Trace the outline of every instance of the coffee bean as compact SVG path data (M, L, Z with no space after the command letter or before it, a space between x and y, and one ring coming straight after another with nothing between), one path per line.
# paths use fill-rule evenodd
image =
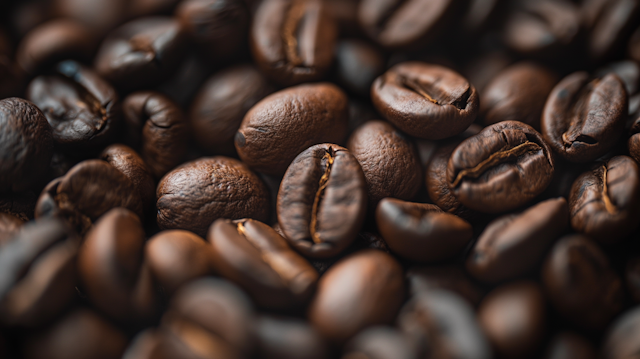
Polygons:
M473 233L471 225L464 220L454 215L445 213L435 205L407 202L391 198L385 198L378 205L376 211L376 220L381 234L392 251L403 258L419 262L437 262L449 259L461 251L471 239Z
M420 165L415 147L407 137L391 125L385 122L376 120L367 122L356 129L349 139L347 147L360 164L364 174L367 186L369 208L374 209L380 200L386 197L391 197L409 201L419 190L421 180Z
M189 128L185 117L180 107L167 97L157 92L145 91L131 94L124 99L123 106L125 121L133 144L140 148L140 155L156 178L160 178L178 165L182 163L186 153L189 139Z
M538 131L540 130L540 120L547 97L557 82L556 75L544 67L531 62L519 62L505 69L496 76L487 86L486 90L482 92L481 100L480 113L485 124L489 125L503 121L518 121L528 124Z
M90 31L101 37L125 20L127 15L127 8L137 1L117 0L106 1L102 0L52 0L51 9L54 14L60 17L73 19L88 27Z
M122 359L168 359L177 358L194 359L199 358L175 335L164 328L155 328L151 329L147 329L138 334L131 342L122 357Z
M591 343L584 338L572 332L563 332L555 335L548 346L543 359L597 359L597 354Z
M608 161L600 164L594 170L586 172L579 176L573 184L569 199L569 204L571 215L571 225L575 230L601 242L607 244L618 242L633 232L638 226L636 219L640 211L640 174L637 163L629 156L616 156Z
M245 115L254 105L274 91L274 89L253 65L238 65L221 71L209 78L205 84L200 88L196 97L191 106L189 118L193 136L198 146L208 154L234 155L236 151L234 145L234 137L242 122Z
M263 315L256 320L256 335L259 358L270 359L280 358L283 359L321 359L330 357L328 351L327 344L317 331L306 322L302 320L294 318Z
M343 343L366 327L378 324L389 324L396 314L403 300L404 294L404 284L402 269L397 261L387 254L381 251L368 249L360 251L343 259L331 267L321 278L318 284L318 289L308 310L308 316L311 323L325 338L337 343Z
M627 260L625 271L625 281L626 287L632 299L636 303L640 303L640 256L635 256Z
M413 136L433 140L451 137L464 131L476 118L479 108L479 97L474 87L467 80L457 73L445 67L418 62L404 62L395 66L376 79L371 89L371 96L374 106L384 117L403 131Z
M498 213L514 209L525 204L544 191L551 181L554 171L554 163L552 153L540 134L528 125L515 121L503 121L487 127L478 134L465 140L453 151L447 166L446 179L451 191L462 204L470 209L485 213Z
M630 97L636 94L640 88L640 64L634 61L628 60L623 61L614 62L598 69L595 74L598 77L603 77L609 73L613 73L617 75L624 84L627 93ZM628 107L631 109L631 102ZM629 114L633 113L630 109Z
M543 295L538 285L531 282L518 282L499 287L489 294L483 301L478 311L478 319L486 335L498 355L504 358L524 358L532 356L535 349L542 339L545 327L545 304Z
M0 192L11 190L16 191L23 191L34 185L45 172L52 157L53 143L52 130L42 112L30 102L17 98L0 99L0 174Z
M268 96L251 108L244 118L235 138L236 149L242 161L255 170L269 175L282 175L289 165L298 154L312 145L320 143L343 143L347 132L348 104L346 94L333 84L321 83L301 85L283 90ZM279 0L269 0L266 4Z
M627 95L622 82L615 74L608 74L601 78L590 79L586 72L577 72L566 77L554 88L547 100L541 121L542 134L549 145L553 150L567 160L574 162L589 162L605 154L616 144L622 133L628 109Z
M410 295L416 295L422 292L429 292L437 290L444 290L452 292L458 295L466 300L474 306L478 305L483 295L483 291L477 284L472 281L463 269L457 266L412 266L407 271L407 276Z
M481 235L471 251L466 263L466 267L470 274L481 281L489 283L495 283L520 277L532 271L539 263L550 246L568 227L569 217L569 208L564 198L549 199L531 207L521 214L512 214L501 217L490 223Z
M555 245L545 261L543 272L543 281L547 295L556 309L564 316L581 327L592 329L602 329L623 309L624 301L621 280L611 267L605 254L589 239L580 235L565 236Z
M280 185L277 203L278 222L289 243L297 250L306 256L317 258L331 257L341 252L352 243L363 224L367 208L367 198L365 177L357 160L346 148L332 144L313 145L296 157L289 167Z
M338 42L336 50L336 61L337 75L340 82L345 88L364 98L369 97L371 86L375 79L384 72L384 59L381 53L377 49L363 41L355 39L349 39Z
M219 273L243 287L259 305L268 308L286 310L290 310L307 302L314 290L318 278L318 274L308 261L299 255L288 246L287 242L270 227L263 223L249 219L234 221L219 219L210 227L207 237L213 248L213 264Z
M614 359L635 358L640 350L640 306L636 306L620 316L609 329L606 335L601 353L601 357L605 359Z
M599 61L616 55L622 51L625 44L637 24L638 18L640 14L640 4L632 0L615 0L613 1L590 1L584 2L582 11L583 17L583 25L589 30L588 47L588 52L594 60Z
M347 344L343 354L342 359L357 359L361 358L388 359L411 359L416 358L416 350L408 338L395 328L380 326L374 326L362 331Z
M202 158L185 164L168 173L160 182L157 188L157 222L161 229L183 229L191 231L202 237L206 236L207 230L214 221L219 218L239 219L244 218L252 218L258 220L266 220L269 215L269 194L263 182L243 163L231 158L219 156L218 157Z

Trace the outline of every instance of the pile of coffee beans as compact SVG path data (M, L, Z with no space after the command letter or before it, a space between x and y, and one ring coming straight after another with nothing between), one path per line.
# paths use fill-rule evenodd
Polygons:
M0 359L640 359L640 0L0 0Z

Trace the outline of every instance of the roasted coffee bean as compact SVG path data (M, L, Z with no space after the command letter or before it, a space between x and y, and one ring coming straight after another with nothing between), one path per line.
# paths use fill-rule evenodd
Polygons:
M404 298L404 282L401 265L392 257L382 251L369 249L357 252L341 260L330 268L320 279L317 292L308 310L308 316L311 323L324 337L336 343L344 343L366 327L379 324L389 324L395 316Z
M367 197L365 177L357 160L346 148L332 144L319 144L311 147L298 155L288 168L280 185L277 200L277 209L278 221L286 239L297 250L306 256L317 258L331 257L341 252L352 243L363 224L367 209Z
M63 149L73 151L84 148L95 148L111 141L115 134L121 121L121 108L117 92L95 72L74 61L63 61L56 66L56 74L36 77L29 85L26 97L42 110L53 130L54 141Z
M318 359L329 358L329 351L326 343L316 330L303 320L284 317L278 317L263 315L256 320L255 328L259 358L264 359Z
M555 335L549 344L545 352L544 359L595 359L598 357L596 352L592 345L585 339L571 332L563 332Z
M401 330L419 346L421 346L421 357L486 359L492 358L491 347L477 321L472 307L460 297L450 292L443 290L434 290L429 292L417 294L404 306L398 316L397 323Z
M243 287L261 307L290 310L307 302L314 290L318 277L318 273L309 262L289 247L285 239L264 223L250 219L234 221L219 219L210 227L207 237L213 248L213 264L219 273Z
M207 60L200 56L194 51L189 51L186 57L174 74L155 89L157 91L163 94L179 105L182 108L186 109L192 102L198 90L212 73L211 65Z
M154 284L150 267L143 256L146 237L140 221L134 213L124 208L114 208L100 218L86 236L78 257L78 266L84 292L95 307L115 321L125 324L142 324L153 318L157 311L158 306Z
M51 3L51 11L56 15L63 18L70 18L81 23L88 28L98 36L102 37L109 31L124 21L127 15L127 9L133 1L121 0L112 0L108 1L102 0L54 0L48 2Z
M25 220L13 214L9 213L0 212L0 247L4 244L16 234L24 224Z
M463 205L475 211L486 213L498 213L514 209L525 204L544 191L551 181L554 171L553 155L541 135L530 126L516 121L503 121L487 127L478 134L462 142L452 153L447 166L446 177L450 190Z
M540 131L540 119L548 96L557 82L556 75L544 67L531 62L519 62L505 69L496 76L487 86L486 90L482 92L480 103L480 113L486 126L503 121L519 121L527 124Z
M637 358L640 351L640 306L636 306L625 313L617 319L609 329L607 334L606 334L601 354L601 358L606 359L610 359Z
M119 359L126 348L127 341L126 337L108 322L93 312L87 309L76 309L52 325L28 336L23 344L24 358L29 359L83 359L87 358L104 359Z
M236 149L242 161L255 170L269 175L282 175L293 160L298 154L314 144L323 143L332 143L343 144L347 131L348 108L347 95L334 85L326 83L301 85L276 92L257 103L245 116L235 138ZM268 0L264 4L279 2L281 0Z
M478 285L471 281L469 277L462 268L455 266L413 266L408 269L407 274L409 294L412 296L422 292L428 292L436 290L444 290L452 292L460 296L465 299L474 306L478 305L483 294L482 290Z
M627 290L630 295L632 299L635 303L640 303L640 256L635 256L627 260L625 271L625 282Z
M35 74L39 71L62 60L73 59L84 60L89 59L95 47L95 40L90 30L80 23L69 19L55 19L40 25L28 33L22 40L16 54L18 65L26 72L30 74Z
M595 74L599 77L603 77L609 73L614 73L623 81L627 93L630 97L636 94L640 88L640 64L635 61L629 60L628 60L611 63L597 70ZM629 108L632 108L630 99L629 104ZM633 111L629 111L630 115Z
M640 213L640 174L637 163L631 158L627 156L617 156L601 164L592 171L586 172L579 176L573 184L569 198L569 204L571 215L571 225L575 230L601 242L607 244L618 242L633 232L638 226L637 218Z
M524 213L506 215L491 222L480 236L470 253L466 263L466 267L470 274L481 281L489 283L495 283L520 277L530 272L536 268L551 245L566 229L569 223L569 208L564 198L547 200L529 208Z
M378 326L374 326L363 331L347 343L341 359L359 359L363 358L372 359L416 359L416 350L407 337L396 329L390 327Z
M450 0L439 1L425 0L410 0L406 1L398 0L365 0L360 2L358 13L358 19L365 32L383 46L392 49L399 49L414 48L436 38L450 21L458 8L460 1Z
M376 79L371 88L371 96L374 106L384 117L403 131L413 136L432 140L448 138L463 132L475 119L479 110L479 96L473 86L467 80L457 73L445 67L418 62L403 62L393 67L384 74Z
M17 98L0 99L0 192L11 190L16 191L23 191L36 184L45 173L52 157L53 147L53 141L52 130L42 112L30 102Z
M337 75L340 82L345 88L360 96L365 98L369 96L372 83L377 77L383 73L385 68L384 59L379 51L365 42L357 39L350 39L341 41L337 44L336 55L336 61Z
M204 239L188 231L180 230L168 230L159 233L149 239L145 245L145 258L156 282L168 293L173 293L182 285L200 277L213 273L212 256L211 248Z
M356 129L349 139L347 147L360 164L366 179L369 208L374 209L380 200L386 197L391 197L406 200L413 198L419 189L421 180L421 170L416 149L412 142L403 134L386 122L376 120L367 122Z
M529 0L524 2L522 8L511 15L505 25L504 34L504 40L508 47L524 55L548 58L558 58L561 54L570 55L574 46L579 41L580 29L580 15L577 5L569 1L563 0Z
M219 157L202 158L185 164L168 173L160 182L157 188L157 222L161 229L183 229L191 231L204 238L209 227L217 218L226 218L233 219L250 218L263 221L267 220L269 216L269 194L263 182L244 164L232 158Z
M591 329L603 329L624 307L624 300L622 283L619 277L611 267L605 254L589 239L580 235L570 235L563 238L556 243L546 260L543 269L543 281L547 295L558 312L581 327Z
M499 287L489 294L483 301L478 312L478 319L487 337L500 357L507 358L526 358L532 356L543 338L545 327L545 304L543 295L538 285L531 282L519 282Z
M210 77L200 89L191 106L189 118L193 136L198 146L208 154L234 155L236 151L234 145L234 137L241 124L246 113L259 101L273 92L274 88L269 84L264 76L252 65L239 65L224 70Z
M176 17L185 31L195 43L199 50L211 60L218 63L230 60L237 56L239 51L245 49L249 23L249 15L246 7L242 0L182 0L176 10Z
M567 160L574 162L589 162L607 153L618 141L622 133L628 110L628 98L622 81L614 74L610 73L601 78L590 79L588 74L584 72L576 72L564 78L553 90L547 100L541 120L542 133L545 139L553 150Z
M261 2L254 16L250 37L250 43L254 61L265 75L275 82L287 86L314 81L321 80L327 72L332 63L337 33L337 27L326 6L321 0L266 0Z
M136 89L156 85L169 78L178 67L185 54L186 36L177 20L165 17L148 17L138 19L123 25L112 32L103 42L95 58L95 67L99 74L119 88L128 89Z
M408 202L391 198L384 198L378 205L376 211L376 219L379 231L392 251L403 258L418 262L437 262L449 259L461 251L472 238L473 232L471 225L464 220L454 215L444 212L436 205Z
M6 326L40 326L47 323L62 313L74 299L77 281L76 260L80 239L63 221L55 219L45 219L25 225L12 239L0 244L0 322Z
M638 18L640 14L640 5L637 1L631 0L599 0L594 1L585 1L583 5L582 14L583 25L589 30L588 47L588 52L594 60L599 61L606 59L618 54L622 50L627 40L638 23Z
M133 144L140 148L140 155L156 178L160 178L183 161L186 153L189 139L189 127L182 111L172 100L157 92L146 91L134 93L126 97L123 103L123 110L128 131Z

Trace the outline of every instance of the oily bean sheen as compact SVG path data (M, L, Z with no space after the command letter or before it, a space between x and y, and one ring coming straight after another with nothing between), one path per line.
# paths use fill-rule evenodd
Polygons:
M621 279L610 265L606 256L598 246L591 240L581 235L570 235L564 237L556 243L547 258L543 268L543 282L548 296L555 308L564 316L582 328L597 329L603 329L624 307L624 296Z
M371 96L374 106L384 117L403 131L412 136L433 140L451 137L464 131L476 118L479 108L479 96L473 86L463 77L457 73L445 67L418 62L404 62L393 67L384 74L376 79L371 88Z
M407 202L391 198L385 198L378 205L376 211L376 219L380 233L383 237L391 250L398 255L409 260L420 262L435 262L449 259L462 250L473 236L472 226L464 220L456 216L442 211L439 207L429 204Z
M531 207L521 214L512 214L501 217L490 223L481 235L471 251L466 263L467 269L472 276L484 282L495 283L519 277L532 271L539 263L553 241L568 228L569 216L569 209L565 198L549 199Z
M355 253L341 260L330 268L320 279L317 292L308 310L308 316L311 323L325 338L337 343L343 343L366 327L378 324L389 324L395 316L404 298L404 280L401 266L393 257L379 250L367 249Z
M357 160L347 149L333 144L320 144L309 148L296 157L289 167L280 185L277 201L277 214L280 227L290 244L297 250L306 256L322 258L331 257L343 251L356 237L362 226L367 209L367 197L365 177Z
M608 152L618 141L624 128L624 124L628 111L628 99L624 84L617 75L610 73L601 78L591 79L586 72L577 72L566 77L555 87L548 97L541 120L542 133L551 148L565 159L572 162L588 162L594 160Z
M267 188L257 175L252 172L245 164L235 159L219 156L218 157L202 158L185 164L168 173L160 182L157 188L157 221L161 229L183 229L191 231L202 237L206 236L207 230L213 221L219 218L228 218L232 219L251 218L258 220L267 220L269 213L269 194Z
M450 189L460 202L470 209L485 213L498 213L514 209L525 204L544 191L551 182L554 171L554 163L552 153L540 134L530 126L516 121L503 121L487 127L478 134L462 142L452 153L447 166L446 178Z
M434 38L450 19L460 2L453 0L362 0L358 9L358 19L367 34L383 46L391 49L412 48Z
M601 356L604 359L637 359L640 352L640 306L636 306L625 313L611 326L606 335Z
M234 221L219 219L210 227L207 237L213 249L213 264L219 273L243 287L253 298L260 305L267 308L284 309L291 309L307 302L314 290L318 279L318 273L309 262L289 247L285 239L267 225L261 222L248 219Z
M597 166L594 170L584 173L577 178L573 184L569 198L569 203L571 214L571 225L577 231L606 244L616 243L630 234L638 227L637 219L640 212L640 174L637 163L631 158L627 156L617 156Z
M54 145L53 141L52 130L42 112L30 102L17 98L0 99L0 192L11 190L18 191L25 190L37 183L45 172L51 159Z
M346 94L336 86L328 83L301 85L282 90L267 97L258 103L246 114L238 131L235 136L235 147L242 161L255 170L270 175L282 175L297 155L314 144L323 143L343 143L347 133L348 101Z
M364 330L347 343L341 359L412 359L416 358L416 349L405 335L395 328L384 326L374 326Z
M421 169L415 146L407 137L387 122L375 120L365 123L357 128L348 140L347 148L359 162L365 176L367 187L369 207L373 210L380 200L386 197L391 197L409 201L419 190L421 182Z
M42 110L53 130L53 137L57 145L68 150L99 146L103 145L111 140L121 120L121 109L117 93L113 87L92 70L74 61L69 60L59 63L56 67L56 74L36 77L29 85L26 97Z
M250 44L254 60L264 74L272 80L284 86L288 86L322 79L332 63L337 34L337 27L326 6L322 0L266 0L261 2L254 16L250 37Z

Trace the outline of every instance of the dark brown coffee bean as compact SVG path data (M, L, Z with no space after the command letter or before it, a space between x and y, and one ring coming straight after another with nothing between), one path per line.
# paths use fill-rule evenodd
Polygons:
M0 212L0 247L6 243L15 235L16 235L25 222L25 220L15 215L10 213Z
M180 286L200 277L213 273L212 257L211 248L204 239L188 231L180 230L169 230L160 232L148 240L145 245L145 258L155 280L167 293L174 293Z
M622 52L627 40L638 23L638 18L640 14L640 5L637 1L631 0L597 0L595 1L585 1L582 6L582 17L583 25L589 30L588 47L588 52L594 60L599 61L612 57Z
M569 208L564 198L549 199L531 207L521 214L512 214L501 217L490 223L481 235L471 251L466 263L466 267L470 274L481 281L489 283L495 283L520 277L532 271L540 262L552 243L567 229L569 220Z
M398 0L365 0L360 2L358 13L358 20L366 33L384 47L395 49L413 48L423 44L427 41L432 40L439 34L451 19L452 15L456 12L459 1L449 0L434 1L430 0L410 0L406 1Z
M252 65L239 65L224 70L210 77L204 85L200 88L196 97L191 106L189 118L193 136L198 146L209 154L235 155L236 151L234 145L234 137L241 124L246 113L259 101L273 92L274 88L269 84L264 76Z
M176 10L176 17L185 31L191 38L200 51L211 60L218 63L230 60L237 56L238 52L245 48L249 24L249 14L244 2L240 0L182 0Z
M27 337L23 345L24 351L24 358L29 359L84 359L88 358L103 359L119 359L126 348L127 341L126 337L108 322L93 312L87 309L77 309L64 317L53 325Z
M487 127L478 134L462 142L452 153L447 166L446 179L451 191L462 204L470 209L485 213L498 213L514 209L525 204L544 191L551 181L554 171L554 163L552 153L540 134L530 126L516 121L503 121Z
M254 16L250 37L250 42L254 60L264 74L274 81L285 86L320 80L324 77L332 63L337 33L337 27L326 6L321 0L265 0L260 4Z
M379 324L389 324L395 316L404 298L404 280L401 266L393 257L381 251L369 249L357 252L341 260L330 268L320 279L317 292L309 308L308 313L310 322L325 338L337 343L343 343L366 327Z
M453 293L443 290L433 290L433 291L417 294L402 308L397 320L398 325L402 331L421 347L422 357L485 359L492 358L491 347L478 322L472 307L464 300Z
M449 259L461 251L471 239L473 232L470 224L457 216L444 212L435 205L409 202L391 198L385 198L378 205L376 211L376 221L381 234L392 251L403 258L419 262L436 262Z
M486 91L482 91L480 113L486 126L503 121L519 121L527 124L540 131L540 119L548 96L559 79L554 74L544 67L528 62L520 62L509 67L498 74L487 86Z
M258 352L260 353L258 357L262 359L318 359L329 358L329 350L324 340L315 329L305 322L298 319L283 317L278 317L263 315L256 320L256 332Z
M627 290L630 295L632 300L636 303L640 303L640 256L635 256L627 260L624 274L625 278L625 282Z
M637 163L631 158L627 156L617 156L601 164L592 171L586 172L579 176L573 184L569 200L572 227L577 231L606 244L618 242L633 232L638 226L637 218L640 213L640 174Z
M143 257L146 237L140 221L134 213L124 208L115 208L108 212L100 218L86 236L78 257L78 267L84 291L93 305L112 319L120 323L134 324L145 323L155 315L158 308L154 284L149 265Z
M409 201L419 190L421 179L421 169L415 147L409 139L390 124L382 121L369 121L357 128L349 139L347 147L360 164L366 179L369 207L373 210L380 200L386 197L391 197Z
M263 221L267 220L269 216L269 194L263 182L244 164L234 159L218 156L219 157L202 158L185 164L168 173L160 182L157 188L157 221L161 229L183 229L191 231L204 238L209 227L217 218L226 218L233 219L250 218Z
M540 288L532 282L519 282L499 287L489 294L483 301L478 312L478 319L487 337L500 357L507 358L526 358L532 356L535 350L542 340L545 328L545 302Z
M64 18L70 18L81 23L88 28L98 36L102 37L109 31L124 21L127 15L127 8L132 1L122 0L112 0L108 1L102 0L53 0L51 5L51 11L57 16Z
M331 257L341 252L352 243L363 224L367 209L367 197L365 177L357 160L346 148L332 144L313 145L296 157L289 167L280 185L277 202L278 221L286 239L297 250L306 256L317 258Z
M123 110L125 117L125 121L133 143L140 148L140 155L156 178L160 178L183 161L186 153L189 139L189 127L182 111L172 100L157 92L146 91L134 93L126 97L123 103Z
M413 266L408 269L407 274L409 294L412 296L422 292L428 292L436 290L445 290L455 293L465 299L474 306L478 305L483 295L483 291L478 285L471 281L470 277L465 273L463 269L457 266Z
M65 61L56 65L56 75L39 76L30 83L27 92L27 98L42 110L53 130L53 137L57 145L66 150L75 150L100 146L112 140L117 130L121 120L121 108L117 92L105 81L92 70L74 61Z
M128 89L136 89L156 85L169 78L178 67L185 55L186 35L177 21L171 18L163 17L149 17L138 19L123 25L112 32L103 42L95 58L95 67L99 74L119 88Z
M53 143L52 130L42 112L30 102L17 98L0 99L0 192L11 190L16 191L23 191L34 185L39 181L39 177L44 174L52 157Z
M570 235L563 238L556 243L546 260L543 269L543 281L547 295L556 309L564 316L581 327L591 329L603 329L624 307L624 298L621 280L611 267L607 258L594 242L582 235Z
M390 327L378 326L374 326L364 330L347 343L341 359L358 359L362 358L371 359L412 359L417 358L416 354L416 350L408 338L396 329Z
M640 87L640 64L635 61L627 60L624 61L614 62L598 69L595 74L598 77L603 77L609 73L614 73L621 79L624 84L627 93L630 97L637 94ZM629 104L629 108L632 108L630 99ZM630 109L629 114L633 113Z
M307 260L302 257L289 247L286 241L270 227L263 223L249 219L234 221L219 219L210 228L207 237L213 248L213 264L219 273L242 286L260 306L278 309L292 309L305 303L310 297L314 290L318 277L318 273Z
M80 23L69 19L55 19L40 25L28 33L22 40L16 54L18 65L26 72L30 74L35 74L39 71L62 60L73 59L84 60L89 59L95 47L95 40L92 31Z
M544 357L544 359L597 359L597 354L592 344L585 339L578 335L570 332L563 332L555 335L547 347Z
M77 283L76 260L80 239L63 221L55 219L45 219L25 225L12 239L0 245L0 322L6 326L40 326L47 323L62 313L73 300Z
M601 354L601 358L606 359L619 359L628 358L633 359L637 358L640 351L640 306L636 306L619 317L609 329L603 344Z
M566 77L554 88L547 100L541 121L542 134L553 150L567 160L574 162L589 162L605 154L616 144L622 133L628 109L628 98L622 81L614 74L608 74L601 78L590 79L586 72L577 72Z
M384 60L381 53L377 49L363 41L355 39L341 40L337 45L336 52L336 59L337 75L340 82L345 88L362 97L366 98L369 96L371 87L375 79L384 72L385 67Z
M457 73L445 67L418 62L404 62L395 66L376 79L371 89L371 96L374 106L384 117L403 131L413 136L433 140L451 137L464 131L476 118L479 108L479 96L473 86L467 80Z
M343 143L347 132L348 104L346 94L334 85L327 83L299 85L277 92L265 98L248 111L235 137L235 147L242 161L257 171L272 175L282 175L289 165L298 154L312 145L320 143ZM281 1L281 0L269 0L264 4Z

